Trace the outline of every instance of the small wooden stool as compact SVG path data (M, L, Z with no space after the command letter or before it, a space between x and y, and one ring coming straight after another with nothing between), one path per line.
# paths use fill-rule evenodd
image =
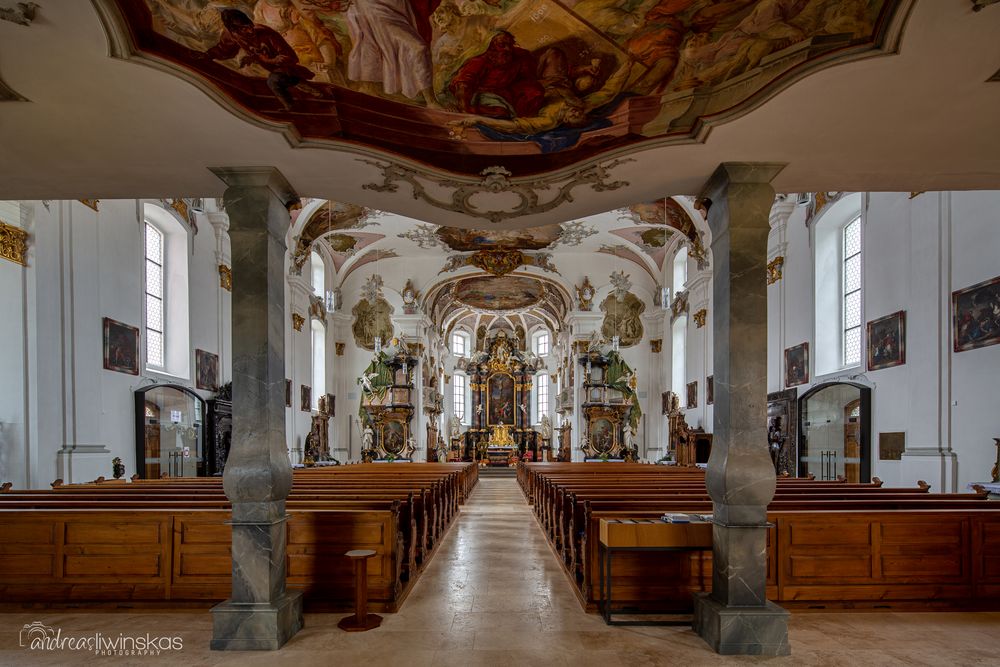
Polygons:
M352 550L344 554L354 562L355 578L355 615L343 618L337 625L341 629L350 632L366 631L379 627L382 621L382 616L367 613L367 560L377 554L375 550Z

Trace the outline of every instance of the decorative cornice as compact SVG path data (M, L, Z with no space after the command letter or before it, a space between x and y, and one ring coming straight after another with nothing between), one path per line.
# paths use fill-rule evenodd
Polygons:
M302 331L305 320L303 316L297 313L292 313L292 326L295 331Z
M221 263L218 268L220 279L220 286L227 291L232 291L233 282L232 281L232 272L230 267Z
M777 256L767 264L767 284L771 285L782 279L783 275L782 272L784 260L784 256Z
M17 227L0 222L0 257L11 261L26 267L27 241L28 236L27 232Z
M707 314L707 309L703 308L693 313L693 319L697 328L701 328L705 326L706 322Z
M630 158L618 158L605 163L584 166L556 180L536 179L511 179L511 172L497 165L483 170L479 181L462 180L425 173L397 163L366 160L359 161L375 167L381 172L382 182L364 184L364 189L382 193L396 193L400 183L410 184L412 196L440 209L455 212L496 223L519 217L544 213L573 200L573 190L580 186L587 186L595 192L611 191L631 185L625 181L609 181L609 170L634 160ZM478 195L501 195L512 194L520 199L513 208L499 209L481 209L470 201ZM424 182L445 190L451 190L450 200L439 199L428 193ZM546 201L540 201L539 191L555 188L558 192Z

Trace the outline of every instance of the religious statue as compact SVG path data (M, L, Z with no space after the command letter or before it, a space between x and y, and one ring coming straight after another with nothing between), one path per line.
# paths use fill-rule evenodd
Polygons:
M412 434L406 439L407 450L409 451L406 452L407 456L411 455L415 451L417 447L417 443L415 438Z
M777 475L786 472L788 462L783 460L783 446L787 436L782 429L782 418L779 416L774 416L768 430L768 441L769 453Z
M366 425L363 430L362 435L362 451L373 450L374 432L370 425Z
M449 422L449 432L451 438L456 438L460 437L461 431L461 423L460 419L456 416L452 416Z
M541 434L543 439L547 441L551 440L553 434L553 430L551 421L548 415L543 415L540 420Z

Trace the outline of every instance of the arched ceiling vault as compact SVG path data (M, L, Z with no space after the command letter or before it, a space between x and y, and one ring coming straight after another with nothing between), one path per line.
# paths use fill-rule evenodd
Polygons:
M773 183L778 192L947 190L1000 187L1000 134L994 130L1000 90L995 80L1000 7L973 12L971 2L898 0L637 0L626 17L619 2L562 0L430 1L434 11L418 32L430 49L431 94L445 110L433 109L424 94L351 75L351 58L360 67L345 12L366 10L376 2L294 1L299 12L321 22L318 56L295 38L301 25L277 29L267 7L285 0L96 0L42 4L31 26L0 22L0 78L16 94L0 104L0 143L11 158L0 162L0 194L7 199L220 197L226 187L209 168L270 166L279 170L300 196L325 198L455 227L492 228L536 227L582 218L670 194L696 195L720 162L732 160L785 163ZM518 85L525 95L509 95L529 120L540 89L558 125L574 125L569 111L580 97L588 111L587 123L536 141L486 134L489 106L460 110L455 77L469 61L487 51L497 28L505 28L540 67ZM225 45L220 9L241 9L259 25L277 33L306 70L296 84ZM607 105L592 105L620 87ZM290 111L281 104L285 92L292 97Z

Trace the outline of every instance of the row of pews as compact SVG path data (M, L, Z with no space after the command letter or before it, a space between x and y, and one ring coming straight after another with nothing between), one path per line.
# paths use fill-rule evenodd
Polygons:
M1000 504L987 500L987 493L957 494L932 493L925 482L914 488L884 488L879 480L869 485L779 477L775 497L768 507L768 598L788 608L876 609L881 608L997 608L1000 604ZM656 519L668 512L711 514L712 506L701 469L632 464L545 463L520 465L518 483L587 610L595 610L599 596L598 542L601 519ZM616 556L611 596L616 609L690 609L692 592L711 589L711 551L683 553L630 553Z
M13 490L5 483L0 494L0 601L7 603L104 603L117 606L132 604L179 606L220 601L229 597L231 584L231 511L220 478L172 478L155 480L107 481L75 485L54 484L51 490ZM377 555L368 562L368 600L376 611L395 611L406 596L479 479L474 463L401 465L365 464L294 470L292 490L286 504L289 519L286 524L288 587L303 590L308 608L350 609L354 599L353 569L344 552L354 549L374 549Z

